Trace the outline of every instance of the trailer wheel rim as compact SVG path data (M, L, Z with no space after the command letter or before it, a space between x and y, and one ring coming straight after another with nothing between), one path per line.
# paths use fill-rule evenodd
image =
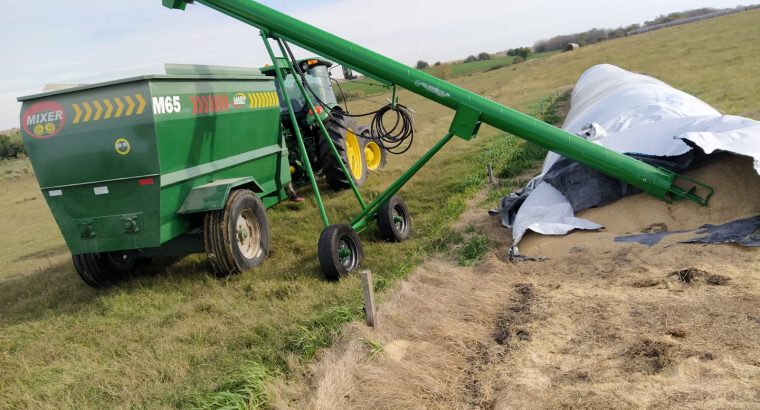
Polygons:
M365 147L365 157L367 162L367 166L368 170L373 171L377 170L381 166L382 154L380 147L375 141L369 141Z
M256 258L261 253L261 229L253 209L246 209L237 217L236 230L237 244L241 254L248 259Z
M356 180L361 180L363 176L363 168L361 151L362 149L359 139L352 131L348 130L346 132L346 152L349 170L352 176Z
M393 207L392 220L397 232L401 233L405 233L408 228L408 217L403 206L398 204Z
M337 255L341 264L346 271L351 271L356 268L356 266L358 263L358 250L356 245L350 237L344 236L339 239L338 246Z

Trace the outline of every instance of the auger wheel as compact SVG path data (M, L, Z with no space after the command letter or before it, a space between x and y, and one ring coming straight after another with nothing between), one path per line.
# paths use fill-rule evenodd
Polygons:
M358 268L363 258L363 247L360 239L358 235L350 226L342 224L338 224L329 226L323 231L318 243L318 255L321 268L326 278L331 281L338 281L342 277L347 275Z

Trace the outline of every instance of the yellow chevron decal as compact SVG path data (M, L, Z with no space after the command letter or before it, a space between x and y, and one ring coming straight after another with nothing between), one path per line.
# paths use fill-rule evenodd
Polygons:
M132 97L128 95L124 97L127 103L127 111L125 115L127 116L131 116L134 111L135 105L134 100L131 98Z
M250 92L246 94L248 101L248 105L251 110L256 109L267 108L280 107L280 102L279 95L275 92Z
M106 112L104 118L105 119L110 119L111 116L113 111L113 106L109 99L103 99L103 102L106 107Z
M103 108L98 100L93 100L93 104L95 108L95 117L94 115L93 121L99 121L103 112Z
M75 112L75 115L73 120L73 124L75 124L79 123L80 120L82 115L82 111L78 104L72 104L72 108Z
M84 122L88 122L90 120L92 113L92 109L89 104L88 102L83 102L85 103L82 103L85 110L85 116L83 120Z
M128 117L134 115L139 115L143 113L147 107L147 102L141 94L134 94L121 97L104 98L96 100L79 102L70 104L74 113L73 124L92 122L119 118L123 116Z
M142 114L145 109L146 105L146 101L143 98L141 94L136 94L135 96L138 101L137 115L138 115Z
M119 97L114 97L114 102L115 102L117 106L117 110L115 114L115 118L120 118L124 110L124 105L122 101Z

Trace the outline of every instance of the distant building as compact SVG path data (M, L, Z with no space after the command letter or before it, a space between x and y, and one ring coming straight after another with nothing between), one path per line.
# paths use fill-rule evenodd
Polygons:
M576 43L569 43L565 45L563 52L567 52L574 51L580 48L580 45Z

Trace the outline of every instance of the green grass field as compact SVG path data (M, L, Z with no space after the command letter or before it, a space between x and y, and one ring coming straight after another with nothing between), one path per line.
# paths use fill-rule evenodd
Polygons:
M273 253L263 268L224 280L214 279L201 254L177 260L157 260L149 273L109 290L88 289L76 276L64 244L32 175L0 181L1 231L4 246L0 261L0 404L12 408L117 408L212 407L242 408L264 405L270 400L267 385L271 379L299 380L307 376L294 371L310 361L339 334L342 324L362 318L359 280L355 276L336 284L323 281L316 258L316 242L321 229L312 199L303 204L281 204L268 212L273 231ZM516 65L453 78L454 83L526 112L535 111L539 103L568 89L585 69L597 63L610 63L659 78L700 97L725 113L760 118L760 27L758 10L616 40ZM481 189L485 178L484 163L492 162L506 174L520 173L514 164L526 165L526 145L487 126L474 142L454 141L402 191L416 223L414 240L398 245L380 242L374 230L365 235L365 264L377 277L380 294L419 264L426 256L446 247L450 225L464 209L465 202ZM373 196L400 174L447 130L452 112L408 92L400 92L400 101L416 111L418 141L407 156L391 158L385 170L372 175L364 191ZM328 213L334 219L345 220L358 209L350 193L326 194ZM351 103L352 111L367 111L384 102L386 93Z

